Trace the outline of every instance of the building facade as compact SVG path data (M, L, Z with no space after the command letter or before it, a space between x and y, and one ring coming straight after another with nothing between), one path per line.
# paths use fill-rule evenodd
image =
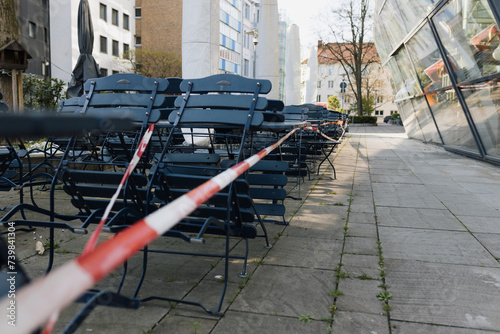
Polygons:
M150 51L155 51L168 52L173 54L182 59L182 14L183 0L135 0L135 9L134 13L136 29L134 42L135 48Z
M318 44L318 68L317 91L316 103L327 103L329 97L333 95L337 97L342 104L343 97L343 109L346 110L352 109L352 106L355 102L355 96L348 82L348 75L341 65L329 49L319 41ZM370 64L364 74L365 84L363 85L364 93L369 93L374 99L375 104L373 116L377 116L379 122L382 122L384 117L397 113L397 107L394 101L394 96L386 72L382 67L379 61ZM345 94L341 93L341 85L342 81L346 83ZM375 53L372 57L376 57Z
M253 77L254 69L255 46L254 42L258 42L258 32L256 28L259 16L259 1L249 0L220 0L220 37L219 70L223 73L229 73L241 75L247 77Z
M406 1L402 7L400 0L377 0L375 7L375 17L374 38L383 64L390 74L392 88L408 137L444 145L445 149L479 159L500 164L500 3L495 0L428 0Z
M28 67L25 71L25 73L35 74L46 79L50 77L50 60L51 56L50 45L50 29L49 0L19 0L14 2L19 29L19 42L26 50L30 54L32 58L28 60Z
M98 1L89 1L94 33L94 42L93 55L101 71L101 77L124 71L124 64L128 61L125 56L133 47L135 31L134 8L134 0L102 0ZM77 29L79 1L50 0L50 29L51 51L51 73L53 78L57 78L66 82L70 81L72 71L80 54L78 43L78 36Z

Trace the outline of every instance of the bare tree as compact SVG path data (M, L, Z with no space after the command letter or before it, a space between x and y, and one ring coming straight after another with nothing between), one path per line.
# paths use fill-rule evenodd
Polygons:
M349 0L349 4L340 8L332 10L332 15L328 25L335 41L334 43L322 43L321 47L325 50L329 51L333 60L339 62L347 75L348 82L356 100L356 108L358 115L362 115L363 109L362 103L363 93L363 83L364 75L369 65L379 61L375 46L373 42L367 42L368 38L368 34L372 26L369 4L370 0ZM323 50L318 50L319 53Z
M128 54L124 55L124 58L128 59L128 63L127 67L133 72L149 77L161 78L176 77L181 77L182 73L182 66L181 59L175 55L171 53L159 51L149 51L137 49L128 52Z

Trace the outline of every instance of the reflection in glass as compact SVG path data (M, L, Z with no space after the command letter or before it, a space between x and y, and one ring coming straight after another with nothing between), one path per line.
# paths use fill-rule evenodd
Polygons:
M389 39L387 35L386 28L380 17L376 15L375 17L374 34L376 47L380 58L383 64L387 60L389 55L393 48Z
M387 1L380 15L380 21L386 25L386 31L389 39L392 45L395 46L399 45L408 32L410 28L406 27L403 17L401 15L399 8L401 1L399 0L387 0Z
M395 1L396 4L401 3L398 7L405 23L408 31L412 29L415 26L430 12L437 0L411 0L411 6L404 3L400 1Z
M439 52L438 47L428 24L426 24L408 41L407 46L408 51L413 60L416 72L424 91L428 96L429 102L431 105L435 103L433 95L428 93L433 91L450 85L451 83L440 53Z
M445 49L458 82L462 82L480 78L484 76L500 72L500 33L488 4L487 0L451 0L447 5L443 7L433 19L439 35Z
M421 93L420 87L415 75L415 72L411 64L406 50L402 47L394 57L395 58L400 71L403 78L404 82L396 94L394 99L399 100L408 96L412 96Z
M403 79L399 70L398 66L394 57L390 58L386 65L387 70L388 74L393 91L394 95L395 94L402 88Z
M499 78L488 82L467 86L463 86L461 90L469 109L474 122L478 131L487 154L493 156L500 157L500 93Z
M397 103L401 116L407 137L419 140L424 141L424 138L420 129L417 119L416 119L412 103L410 99Z
M420 96L412 100L415 112L415 115L422 132L423 137L426 142L431 142L441 144L441 141L434 122L430 113L430 111L424 97Z
M478 152L477 146L475 142L464 113L458 100L455 91L451 88L451 89L439 91L434 94L435 102L431 107L433 113L438 127L441 133L445 145L453 146L457 146L471 151Z

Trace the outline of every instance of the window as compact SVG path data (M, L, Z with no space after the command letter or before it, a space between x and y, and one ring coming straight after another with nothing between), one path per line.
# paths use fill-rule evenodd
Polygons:
M321 102L321 95L317 95L316 102Z
M129 44L124 43L123 46L123 58L128 59L129 59L129 55L130 49Z
M100 36L100 52L103 53L107 53L107 38L102 36Z
M138 8L135 8L135 17L137 18L141 18L142 16L142 12L140 7L136 7Z
M334 81L333 80L329 80L328 83L328 88L334 88Z
M140 46L142 42L141 37L142 36L136 36L135 39L135 44L138 46Z
M101 3L100 6L100 17L102 20L107 21L107 6Z
M244 66L243 75L247 77L248 77L249 73L249 61L248 59L244 59Z
M101 77L105 77L108 76L108 70L105 68L100 68Z
M244 16L246 19L250 19L250 7L249 5L245 3L244 8Z
M317 86L317 88L321 88L321 81L322 80L318 81ZM318 100L318 102L319 102L319 101Z
M123 29L127 30L131 29L129 27L129 15L125 14L123 14Z
M36 24L32 22L29 22L29 37L34 38L36 38Z
M114 9L112 9L112 24L118 26L119 24L119 15L118 10Z
M113 40L112 43L112 55L115 56L119 56L119 42L115 40Z
M113 70L112 72L113 76L115 74L121 73L119 71L115 70Z

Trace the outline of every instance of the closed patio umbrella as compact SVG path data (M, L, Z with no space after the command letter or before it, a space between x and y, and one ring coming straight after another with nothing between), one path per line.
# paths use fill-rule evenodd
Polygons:
M68 94L73 97L80 96L83 94L83 84L87 79L92 78L100 77L100 71L92 55L94 39L92 20L88 0L81 0L79 5L78 14L78 39L80 54L75 67L72 73L72 77L68 89Z

